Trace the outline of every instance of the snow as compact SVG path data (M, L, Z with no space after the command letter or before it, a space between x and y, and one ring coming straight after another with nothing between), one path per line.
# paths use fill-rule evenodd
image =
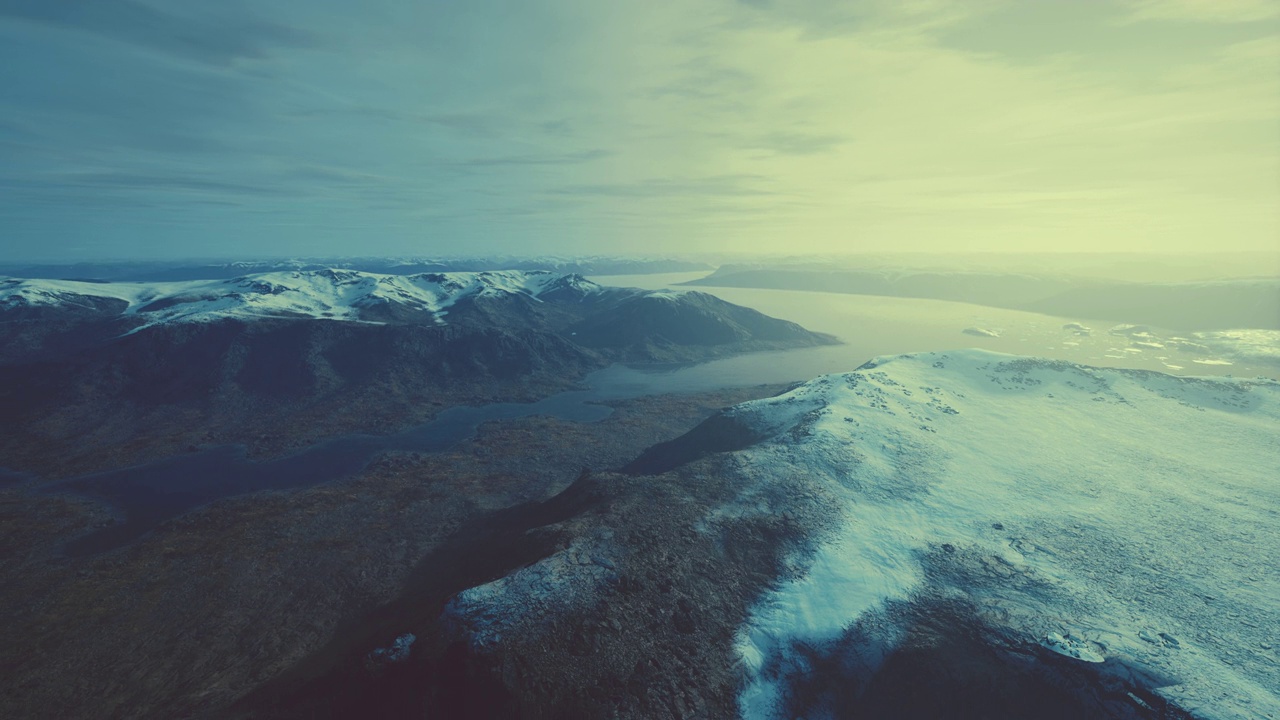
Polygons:
M1068 632L1065 636L1056 632L1049 632L1045 639L1044 645L1056 653L1087 662L1096 663L1104 662L1105 658L1091 643Z
M1210 718L1280 717L1280 664L1268 646L1280 633L1280 488L1274 480L1280 459L1280 382L1178 377L1151 372L1118 370L969 350L880 358L853 373L820 377L780 397L746 403L731 414L771 438L733 458L750 482L734 508L720 508L719 516L775 512L778 497L814 497L812 508L832 508L819 527L819 545L793 559L794 573L756 606L738 638L738 648L751 677L739 703L746 718L778 717L788 669L804 671L796 644L820 647L891 600L906 600L928 583L923 558L938 547L950 548L943 558L987 557L1032 582L978 581L952 588L974 599L994 620L1030 642L1089 663L1116 658L1160 671L1177 682L1157 691L1194 713Z
M666 289L651 291L646 294L647 297L671 301L675 301L679 300L689 293L695 291L667 288Z
M570 287L585 294L598 291L601 287L579 276L540 271L506 271L431 273L412 275L391 275L345 270L326 270L267 272L233 279L155 283L107 283L38 279L8 279L0 282L0 309L24 305L47 306L78 303L84 296L119 299L127 304L124 314L147 319L147 325L169 322L200 322L229 317L308 317L361 322L361 311L382 304L393 304L428 313L441 323L448 308L463 298L520 294L536 299L547 292Z
M962 332L965 334L981 337L985 337L996 338L1000 337L1000 333L994 330L973 326L965 328Z

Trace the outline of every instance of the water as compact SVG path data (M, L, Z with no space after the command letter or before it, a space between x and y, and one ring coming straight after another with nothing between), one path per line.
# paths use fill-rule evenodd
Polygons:
M121 521L70 542L67 553L85 555L120 547L146 534L166 520L220 498L261 491L301 488L357 475L379 454L388 451L439 452L471 436L482 422L545 415L575 422L594 422L609 416L611 409L599 402L656 394L701 392L742 386L803 381L823 374L850 371L878 355L972 347L1026 355L1036 355L1096 365L1196 374L1279 375L1277 368L1199 364L1205 356L1131 345L1130 340L1106 333L1116 323L1063 318L942 301L792 291L730 288L700 288L730 301L840 337L842 345L750 354L697 364L638 367L615 366L590 374L585 380L588 390L561 393L530 404L509 403L447 409L430 422L387 437L359 434L336 437L275 461L249 461L242 446L222 446L138 466L74 478L49 487L49 491L70 491L102 499L117 510ZM703 275L697 272L662 275L595 277L601 284L661 288ZM1064 323L1077 321L1095 329L1085 337L1063 329ZM965 328L980 328L997 333L998 337L964 335ZM21 481L21 476L0 471L0 485Z
M1151 370L1182 375L1280 378L1280 365L1246 360L1179 345L1179 332L1151 327L1157 342L1149 344L1134 343L1134 338L1109 333L1120 322L1076 317L1061 317L947 301L786 290L694 286L683 288L711 293L729 302L745 306L839 337L845 345L790 351L781 356L767 354L742 356L683 370L663 382L697 384L680 373L723 377L731 381L773 382L808 379L821 374L851 371L873 357L913 352L940 351L974 347L1000 352L1051 358L1096 366ZM592 277L597 283L654 289L679 288L678 283L705 276L705 272ZM1077 322L1093 330L1086 336L1062 327ZM998 337L967 335L965 329L993 331Z

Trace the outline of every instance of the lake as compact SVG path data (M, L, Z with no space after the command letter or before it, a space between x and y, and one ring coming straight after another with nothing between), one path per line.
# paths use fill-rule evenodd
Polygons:
M1122 325L1116 321L1060 317L946 301L805 291L697 286L681 288L678 283L706 276L703 272L651 275L620 275L591 277L600 284L658 289L693 289L841 338L843 345L741 356L687 368L659 378L620 369L608 371L609 382L622 382L624 377L672 392L761 383L805 380L823 374L851 371L873 357L913 352L942 351L973 347L1000 352L1044 357L1097 366L1150 370L1182 375L1280 378L1280 365L1252 363L1196 349L1177 332L1151 327L1152 338L1111 334L1110 330ZM1063 326L1073 322L1091 330L1088 334Z

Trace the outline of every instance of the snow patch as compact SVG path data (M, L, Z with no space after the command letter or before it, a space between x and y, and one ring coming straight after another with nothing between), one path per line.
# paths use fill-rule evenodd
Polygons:
M1055 653L1087 662L1094 663L1104 662L1104 656L1098 652L1084 639L1074 636L1069 631L1065 635L1050 631L1045 638L1044 645Z
M644 297L673 301L677 301L694 291L688 290L665 289L646 292Z

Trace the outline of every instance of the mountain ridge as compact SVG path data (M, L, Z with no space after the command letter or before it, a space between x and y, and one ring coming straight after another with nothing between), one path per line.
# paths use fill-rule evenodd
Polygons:
M819 377L788 392L724 409L678 439L648 449L630 468L632 475L654 472L690 479L715 474L730 492L699 513L698 529L722 545L763 538L781 560L773 582L755 599L732 641L746 678L737 706L743 718L830 716L858 708L887 713L913 707L920 717L938 716L962 697L1015 703L987 708L997 717L1028 715L1040 690L983 696L994 677L1026 677L1070 687L1085 716L1246 718L1280 712L1272 639L1280 629L1280 604L1269 562L1276 552L1278 493L1269 471L1280 465L1280 381L1185 377L1147 371L1109 369L975 350L878 357L852 372ZM461 593L451 610L481 649L492 636L522 633L526 620L509 609L537 601L543 619L559 617L558 588L602 587L600 570L575 571L568 552L509 578ZM974 687L954 681L953 672L989 665ZM641 552L632 547L609 554L597 540L596 551L612 563ZM913 667L933 674L935 686L903 674ZM524 578L564 578L530 587Z
M7 281L0 289L0 420L13 429L0 438L0 466L75 474L193 446L242 441L241 433L279 440L249 441L251 452L278 453L327 435L417 424L451 405L532 400L571 388L587 373L615 362L675 362L710 359L736 353L834 343L835 339L698 292L663 292L603 287L574 274L520 271L389 276L342 270L323 270L171 284Z

